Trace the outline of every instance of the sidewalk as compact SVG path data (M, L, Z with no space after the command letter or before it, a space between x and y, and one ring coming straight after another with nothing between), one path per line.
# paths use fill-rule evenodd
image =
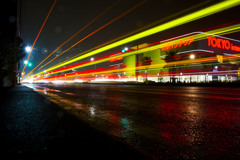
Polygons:
M104 159L147 159L143 154L128 147L113 137L109 137L98 131L90 127L85 123L70 115L41 95L35 92L31 89L21 85L8 89L1 90L0 107L0 146L1 148L0 153L2 157L7 155L6 159L21 159L25 160L27 159L32 160L39 159L39 160L52 158L57 159Z

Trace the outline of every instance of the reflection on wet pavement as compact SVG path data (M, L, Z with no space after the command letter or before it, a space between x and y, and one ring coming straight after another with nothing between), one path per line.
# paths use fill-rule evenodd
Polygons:
M138 86L98 85L79 85L75 86L67 85L55 86L57 85L31 84L26 85L32 88L36 91L41 93L47 95L50 100L58 104L71 113L92 126L109 134L122 138L124 142L141 149L159 158L170 159L180 158L187 159L235 159L239 158L240 138L240 89L228 88L175 87Z

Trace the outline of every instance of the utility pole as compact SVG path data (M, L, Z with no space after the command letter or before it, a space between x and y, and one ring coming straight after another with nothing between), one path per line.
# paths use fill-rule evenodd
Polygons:
M21 23L22 13L22 0L17 0L17 36L21 37L21 25L22 21ZM20 66L21 68L20 63L22 61L18 60L17 65L17 76L16 74L17 78L17 84L20 84L21 73L20 68Z

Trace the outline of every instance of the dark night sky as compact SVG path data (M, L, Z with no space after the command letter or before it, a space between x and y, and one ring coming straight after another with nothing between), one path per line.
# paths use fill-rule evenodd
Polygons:
M62 60L77 54L120 36L144 27L157 21L158 24L177 18L178 16L186 14L210 5L221 1L219 0L210 0L206 1L192 0L147 0L144 4L137 8L120 19L116 21L76 46L70 51L65 53L54 61L54 62L48 65L45 69ZM118 0L58 0L40 36L35 45L34 50L30 58L33 62L35 66L56 48L97 16L107 8ZM240 20L239 6L223 12L174 28L137 41L130 44L126 44L127 47L146 42L154 42L179 35L212 27L222 24ZM22 0L21 35L27 45L32 45L33 42L54 0ZM82 38L134 6L143 0L120 0L120 2L113 8L84 30L68 43L61 48L59 52L66 49ZM200 3L204 3L193 10L181 14L177 16L171 16ZM112 53L120 51L123 46L121 46L105 53ZM228 35L239 39L239 33L234 35ZM26 67L26 72L30 71L30 69ZM50 57L52 59L56 54Z

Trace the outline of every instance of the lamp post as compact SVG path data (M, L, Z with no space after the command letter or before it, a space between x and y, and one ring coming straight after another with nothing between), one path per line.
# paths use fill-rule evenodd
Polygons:
M24 73L22 73L19 71L18 72L18 82L20 85L21 78L23 74L24 76ZM24 49L26 53L29 53L31 51L31 47L30 46L26 46ZM27 63L30 68L32 65L33 64L28 64L28 61L26 60L25 59L24 64L27 65ZM18 65L19 70L20 70L20 62L19 60Z
M31 50L31 47L30 46L26 46L25 49L25 50L28 54Z
M195 55L193 54L191 54L190 57L190 59L195 59Z

